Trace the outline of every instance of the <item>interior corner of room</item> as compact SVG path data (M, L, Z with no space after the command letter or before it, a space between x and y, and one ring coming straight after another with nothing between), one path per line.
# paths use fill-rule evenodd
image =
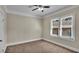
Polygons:
M31 42L40 40L44 40L52 43L57 45L71 50L77 52L79 52L79 25L78 27L79 23L79 6L73 6L75 5L69 6L71 5L65 6L61 5L59 6L54 5L50 6L52 5L48 5L53 8L49 8L51 10L45 9L40 9L41 11L34 9L32 8L34 7L30 6L28 6L31 8L27 8L29 7L26 5L22 6L7 5L7 6L0 5L0 51L1 53L5 53L7 47L10 46L17 45L19 44ZM35 6L34 8L37 7L42 7L41 5L33 5ZM43 7L47 8L49 7L47 6L43 6ZM54 12L49 12L52 11ZM21 7L21 11L20 9ZM24 9L25 7L25 11ZM40 8L36 8L38 9ZM35 10L37 11L34 11ZM48 12L50 13L47 13Z

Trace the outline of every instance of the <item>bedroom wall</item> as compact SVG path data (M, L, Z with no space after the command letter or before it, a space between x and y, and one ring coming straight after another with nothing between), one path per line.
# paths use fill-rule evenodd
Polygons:
M6 48L7 35L7 26L6 17L7 17L4 6L0 5L0 40L2 40L0 43L0 52L4 52Z
M41 20L37 18L34 17L24 16L13 14L7 14L7 28L8 32L7 30L8 34L7 44L12 44L20 42L24 42L35 39L39 39L41 36Z
M43 38L48 40L52 42L54 42L61 45L65 46L72 49L72 50L76 50L79 51L79 7L75 8L64 11L61 10L61 12L54 14L56 13L49 15L51 16L45 16L43 19ZM68 14L72 14L73 15L74 13L75 17L75 24L74 29L75 33L74 37L75 35L75 41L71 41L67 39L58 37L50 36L50 23L51 19L58 17L61 17L67 15Z

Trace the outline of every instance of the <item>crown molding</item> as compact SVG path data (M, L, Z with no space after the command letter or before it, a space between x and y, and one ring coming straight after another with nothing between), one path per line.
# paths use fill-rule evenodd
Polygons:
M7 9L7 6L4 6L6 13L11 14L13 14L23 16L33 17L38 19L42 19L42 18L51 16L56 14L59 13L69 10L75 8L79 7L79 6L70 6L57 11L53 12L54 13L50 13L48 14L43 16L39 16L31 14L22 13L20 12L12 11Z
M48 15L43 16L43 19L45 17L49 17L62 12L72 9L79 7L78 5L74 6L70 6L62 9L54 12L52 13L46 14Z
M42 17L40 16L29 14L18 12L10 10L7 9L7 6L5 6L5 9L6 13L11 14L13 14L23 16L34 17L32 18L42 19Z
M12 11L7 11L8 14L13 14L17 15L24 16L32 17L41 19L41 17L39 16L32 15L23 13Z

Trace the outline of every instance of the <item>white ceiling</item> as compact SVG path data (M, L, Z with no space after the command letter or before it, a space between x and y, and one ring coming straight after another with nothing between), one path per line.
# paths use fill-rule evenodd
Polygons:
M29 7L29 5L8 5L7 8L7 12L14 12L23 14L36 16L42 16L46 15L50 13L52 13L56 11L61 9L69 7L67 6L69 5L48 5L51 7L49 8L44 9L44 12L42 12L39 10L32 11L33 8L34 10L34 7Z

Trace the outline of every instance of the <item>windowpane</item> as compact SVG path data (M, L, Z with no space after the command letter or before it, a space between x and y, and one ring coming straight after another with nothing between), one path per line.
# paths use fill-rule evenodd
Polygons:
M71 36L71 28L62 28L62 36Z
M52 34L58 35L58 28L53 28L52 31L53 31Z
M55 27L59 27L59 20L53 20L53 26Z
M72 25L72 17L66 17L68 18L64 18L62 21L62 25Z

